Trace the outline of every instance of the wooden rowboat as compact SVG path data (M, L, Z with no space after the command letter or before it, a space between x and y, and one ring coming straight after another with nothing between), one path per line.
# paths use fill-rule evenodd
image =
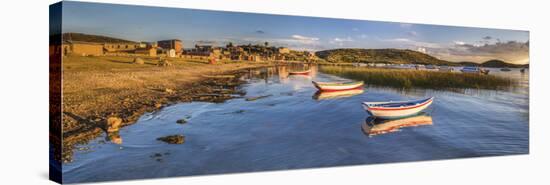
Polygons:
M363 87L364 83L363 81L347 82L318 82L312 81L315 87L321 91L340 91L345 90L358 89Z
M363 108L370 114L375 117L383 119L394 119L406 117L411 116L417 114L427 108L432 104L434 97L424 99L411 101L387 102L363 102Z
M407 127L413 127L425 125L433 125L432 117L426 114L419 114L419 115L393 120L388 120L380 119L373 117L366 118L366 122L362 126L362 130L366 135L371 136L389 133L398 131L402 128Z
M307 75L311 72L310 68L309 70L301 71L297 71L289 72L289 75Z

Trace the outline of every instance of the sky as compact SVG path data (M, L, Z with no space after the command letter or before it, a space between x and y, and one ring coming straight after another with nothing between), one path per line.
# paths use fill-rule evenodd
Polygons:
M441 59L456 62L464 61L481 62L493 59L499 59L510 63L523 64L529 63L529 31L463 27L372 21L293 16L247 13L169 8L104 4L64 1L63 8L63 32L75 32L108 36L135 41L146 41L150 42L167 39L179 39L183 41L185 48L190 48L197 44L212 44L222 46L230 42L234 44L262 44L267 41L271 46L286 47L299 50L316 51L339 48L388 48L409 49L426 53Z

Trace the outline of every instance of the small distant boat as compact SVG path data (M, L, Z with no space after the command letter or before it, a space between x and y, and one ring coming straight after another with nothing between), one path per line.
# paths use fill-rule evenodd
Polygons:
M362 81L342 82L318 82L312 81L315 87L321 91L338 91L354 89L361 88L364 84L364 82Z
M425 69L430 70L437 70L438 69L437 66L433 65L427 65L426 64Z
M500 71L507 72L512 70L508 68L501 68Z
M439 69L439 71L446 72L452 72L454 69L452 67L448 66L441 66Z
M427 108L432 104L434 97L424 99L411 101L387 102L363 102L363 108L370 114L375 117L383 119L392 119L401 118L417 114Z
M311 72L310 68L309 70L299 71L297 71L289 72L289 75L307 75Z
M419 115L393 120L388 120L380 119L373 117L368 117L365 122L362 126L362 130L366 135L371 136L389 133L399 131L401 128L408 127L428 125L433 125L432 117L426 114L419 114Z
M475 73L488 74L489 72L489 70L482 69L478 67L470 66L465 66L467 67L463 67L460 71L464 73Z
M313 96L313 99L318 100L333 99L349 97L361 94L365 91L364 90L363 88L356 88L356 89L337 91L320 91L316 92Z

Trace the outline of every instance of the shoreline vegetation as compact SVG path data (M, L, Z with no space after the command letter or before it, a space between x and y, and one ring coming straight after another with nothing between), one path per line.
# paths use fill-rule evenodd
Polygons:
M240 73L254 68L272 66L276 63L264 62L248 62L236 61L226 62L222 61L217 64L210 64L205 60L176 58L167 59L170 64L167 68L158 66L164 60L159 60L158 57L141 57L138 64L135 57L121 56L64 56L63 61L63 92L62 96L63 124L63 144L62 161L66 163L72 161L72 154L77 144L84 144L98 137L103 133L110 133L112 119L121 127L135 123L140 116L147 112L153 112L163 107L174 103L196 101L215 102L219 103L232 98L236 94L243 94L238 87L243 82L239 80Z
M407 89L417 87L423 88L438 89L466 88L479 89L488 89L493 90L504 89L512 86L517 83L513 80L508 78L491 75L474 74L466 73L443 72L437 71L398 69L366 68L332 66L322 66L319 70L325 73L352 79L357 80L362 80L368 85L387 86Z

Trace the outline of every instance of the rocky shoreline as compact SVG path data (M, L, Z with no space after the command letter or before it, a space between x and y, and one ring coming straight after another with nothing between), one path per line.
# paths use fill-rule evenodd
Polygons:
M142 84L119 89L111 88L96 88L88 90L85 89L81 91L87 93L73 93L71 92L63 93L63 150L61 158L63 163L71 162L75 146L79 144L85 144L98 137L102 134L117 131L119 127L123 127L134 124L143 113L156 111L166 106L177 103L194 101L215 102L219 103L235 97L244 95L239 86L245 82L239 79L242 73L256 68L269 66L272 64L266 63L254 64L223 66L216 66L221 69L213 71L199 71L195 73L203 73L210 76L198 75L194 75L186 79L184 83L158 83L153 86L142 85ZM191 68L181 68L173 67L176 69L169 69L175 78L179 73L194 70ZM69 79L64 81L64 85L68 83L78 83L79 80ZM93 75L96 73L103 73L106 71L92 71L89 75ZM126 73L131 73L138 70L130 70ZM228 75L234 76L231 78L223 77ZM70 69L63 74L71 73ZM219 79L215 76L223 76ZM209 66L199 66L204 68ZM69 89L64 86L64 90ZM67 86L71 88L72 84Z

